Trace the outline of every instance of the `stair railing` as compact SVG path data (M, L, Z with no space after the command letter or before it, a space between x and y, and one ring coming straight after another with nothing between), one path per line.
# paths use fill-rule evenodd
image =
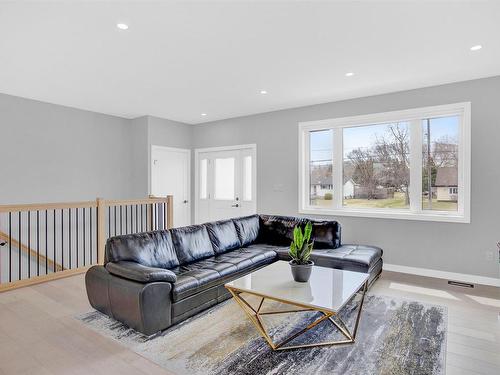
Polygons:
M172 228L173 222L173 196L131 200L107 200L99 198L93 201L61 203L10 205L0 205L0 292L83 273L92 265L104 263L106 241L109 237L134 233Z

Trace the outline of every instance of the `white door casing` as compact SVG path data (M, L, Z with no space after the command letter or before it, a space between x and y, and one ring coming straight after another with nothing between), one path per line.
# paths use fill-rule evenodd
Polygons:
M190 167L191 151L188 149L183 149L159 146L151 145L151 195L162 197L169 195L173 195L173 209L174 227L186 226L191 224L190 199Z
M242 145L238 146L221 147L195 150L195 222L199 223L248 215L256 213L256 145Z

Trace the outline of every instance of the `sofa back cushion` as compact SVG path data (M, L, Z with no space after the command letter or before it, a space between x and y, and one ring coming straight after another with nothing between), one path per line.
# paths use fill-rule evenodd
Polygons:
M305 224L303 218L282 216L265 215L261 215L261 226L259 236L259 241L267 244L281 246L289 246L293 240L293 233L295 226Z
M179 262L173 245L171 232L167 230L141 233L124 235L109 238L106 244L105 251L105 256L106 262L133 261L148 267L167 268L173 268L178 266Z
M234 249L242 247L233 220L224 220L222 221L213 222L205 224L208 232L209 237L211 241L213 249L216 254L221 254Z
M293 240L293 234L294 228L298 225L303 229L309 220L312 224L312 229L311 240L314 240L314 249L327 249L337 248L341 245L340 230L340 224L335 221L323 221L304 218L283 216L261 215L261 226L259 236L259 242L263 242L268 244L282 246L289 246Z
M232 219L235 225L242 248L249 245L256 241L259 234L260 222L259 214L249 216Z
M340 224L336 221L321 221L311 220L312 224L312 230L311 239L314 240L314 249L332 249L337 248L341 246L341 228Z
M214 255L214 253L210 239L205 225L194 225L171 229L172 235L172 239L177 256L181 265L193 262L197 260L209 257Z

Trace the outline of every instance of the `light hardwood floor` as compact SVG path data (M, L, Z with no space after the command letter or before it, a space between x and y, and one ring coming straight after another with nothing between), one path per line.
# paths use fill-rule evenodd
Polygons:
M141 374L167 374L169 373L146 359L86 327L73 317L91 309L86 297L83 279L83 274L0 294L0 374ZM371 289L371 293L401 297L448 306L447 374L500 374L500 288L478 286L472 290L447 285L446 281L389 272L385 272Z

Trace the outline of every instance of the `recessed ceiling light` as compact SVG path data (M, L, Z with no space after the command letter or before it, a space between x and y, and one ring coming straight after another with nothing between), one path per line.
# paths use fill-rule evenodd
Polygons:
M208 114L204 113L201 113L201 116L206 116Z
M354 73L353 72L349 72L345 74L346 77L350 77L354 75Z
M130 27L126 24L122 23L119 23L115 26L118 26L116 27L122 30L126 30Z
M265 90L261 90L260 93L263 94L267 94L267 91Z
M477 51L483 48L482 47L481 45L475 45L471 47L470 50L473 51Z

